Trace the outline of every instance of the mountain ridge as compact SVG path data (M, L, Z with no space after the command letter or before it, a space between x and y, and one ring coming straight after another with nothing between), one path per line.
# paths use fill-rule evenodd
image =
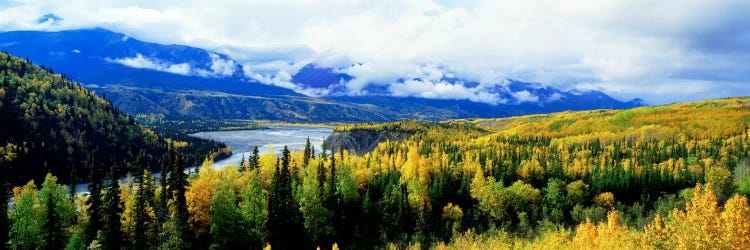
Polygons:
M229 114L234 119L265 119L292 122L346 122L385 121L405 119L433 120L478 117L495 117L574 110L610 108L619 109L644 105L641 101L622 102L597 91L578 92L564 91L540 84L509 80L494 85L488 93L499 97L491 104L463 98L428 98L395 93L382 83L369 85L370 95L349 95L341 91L342 84L355 78L332 68L322 68L310 63L291 76L291 83L300 88L294 90L261 83L244 75L243 66L227 55L185 45L165 45L140 41L127 35L99 28L53 32L29 31L0 32L0 49L48 66L83 84L89 89L103 94L119 108L128 113L157 113L167 115L220 118ZM480 83L462 80L454 75L442 76L441 81L465 88L476 88ZM308 96L298 93L300 89L332 90L324 95ZM337 113L326 107L321 108L321 102L346 110ZM417 77L404 77L395 83L425 80ZM266 102L256 102L260 97L273 99L271 106ZM279 107L287 107L294 112L279 112ZM166 100L186 100L190 100L171 103ZM215 95L222 92L229 95Z

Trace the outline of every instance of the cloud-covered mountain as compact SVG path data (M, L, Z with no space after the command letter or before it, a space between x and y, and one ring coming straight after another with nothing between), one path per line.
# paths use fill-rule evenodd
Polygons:
M225 55L187 46L173 45L165 45L143 42L125 35L102 29L85 29L59 32L18 31L0 33L0 50L4 50L23 57L27 57L37 64L45 65L69 76L74 80L91 85L118 85L186 90L213 90L238 94L289 95L299 95L292 91L259 83L243 77L240 65Z
M404 99L411 98L409 102L413 103L420 99L441 100L445 102L472 104L474 110L481 110L491 114L500 114L503 107L523 107L523 112L531 111L535 113L571 109L614 108L624 108L643 105L642 100L636 99L626 102L619 101L601 92L589 90L583 91L576 90L564 91L538 83L530 83L508 79L491 83L482 83L471 81L465 81L453 73L443 73L444 69L428 66L423 67L433 70L418 76L403 77L391 82L375 82L369 83L358 89L352 89L350 83L357 80L354 76L349 75L340 69L315 66L315 64L308 64L303 67L291 78L291 82L303 89L337 99L368 103L373 96L383 99L389 97L396 97ZM483 115L479 111L473 115Z
M427 64L402 71L402 76L366 76L370 65L363 63L356 63L344 68L324 67L311 62L282 77L267 78L226 55L198 48L178 45L165 45L140 41L129 36L103 29L85 29L55 32L19 31L0 33L0 49L30 59L36 63L47 66L80 82L91 89L108 94L109 99L127 112L150 112L199 117L205 116L296 121L354 121L408 119L442 119L468 117L493 117L570 110L609 108L624 108L641 105L640 101L622 102L597 91L564 91L541 84L509 80L486 82L467 81L444 67ZM337 114L336 110L349 110L345 113ZM288 62L292 65L302 62ZM54 21L52 17L44 19Z

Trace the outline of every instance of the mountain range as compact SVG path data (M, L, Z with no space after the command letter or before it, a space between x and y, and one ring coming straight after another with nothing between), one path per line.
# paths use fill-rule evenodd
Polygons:
M54 32L32 31L16 31L0 33L0 49L47 67L72 79L109 100L118 108L129 113L156 113L176 117L201 117L270 120L296 122L354 122L408 119L434 120L475 117L498 117L569 110L605 109L620 109L644 105L639 98L625 103L598 91L566 91L536 83L506 80L488 91L499 99L494 103L478 102L466 99L435 99L398 95L385 87L389 83L371 84L363 92L352 96L340 84L356 78L335 68L319 66L314 63L307 64L291 77L291 82L300 89L324 90L325 95L309 96L281 87L262 83L246 75L242 64L227 55L199 48L180 45L166 45L141 41L121 33L98 28ZM470 88L480 84L452 76L443 76L441 81ZM404 76L399 82L422 80Z

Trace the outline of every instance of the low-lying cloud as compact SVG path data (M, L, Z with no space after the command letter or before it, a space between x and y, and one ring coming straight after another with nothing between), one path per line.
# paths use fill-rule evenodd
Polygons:
M103 4L93 0L50 1L30 0L0 2L0 30L57 30L100 26L131 35L143 40L169 44L186 44L228 54L241 64L246 74L274 85L293 87L285 80L303 65L311 62L333 67L357 78L344 86L353 94L361 94L374 84L402 93L439 98L469 98L468 94L457 95L453 92L475 93L473 99L484 100L488 92L481 93L433 80L418 81L408 84L404 80L427 65L438 65L467 81L489 84L507 79L541 83L564 89L597 89L621 99L640 97L653 104L724 96L729 88L732 95L750 95L750 14L750 2L698 0L687 2L676 0L655 1L627 0L600 1L578 0L561 2L540 0L524 1L440 1L436 0L386 1L224 1L116 1ZM209 71L216 76L229 74L226 64L219 63ZM39 17L52 12L61 20L38 22ZM425 86L432 88L423 93L412 91ZM531 102L534 97L517 94ZM172 71L185 72L181 67ZM437 91L438 87L452 91Z
M132 68L147 69L171 73L175 74L186 75L191 75L191 66L187 63L183 63L173 64L164 62L160 62L147 58L141 54L137 54L135 57L123 58L107 58L106 60L110 62L120 64Z

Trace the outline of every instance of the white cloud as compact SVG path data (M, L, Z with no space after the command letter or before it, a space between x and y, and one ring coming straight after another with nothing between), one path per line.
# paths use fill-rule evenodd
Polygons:
M468 88L460 84L454 84L442 81L433 82L428 80L418 80L415 79L391 84L388 89L394 96L409 97L419 97L433 99L450 99L467 100L491 104L505 103L505 100L501 100L497 94L492 94L477 88Z
M0 30L55 30L99 26L119 31L143 40L171 44L186 44L229 54L259 79L267 79L269 84L287 85L285 76L296 72L290 65L313 62L338 68L357 77L346 88L353 94L361 94L368 84L390 84L410 74L433 78L439 75L423 65L440 65L434 69L450 68L450 72L467 80L491 84L506 78L545 83L565 89L585 87L601 90L619 97L642 96L653 104L724 95L722 86L730 85L737 95L750 95L750 66L746 62L750 60L750 2L698 0L687 3L679 0L651 1L616 0L610 1L577 0L561 2L540 0L524 1L441 1L425 0L403 1L388 0L378 1L283 0L277 1L144 1L115 0L111 1L79 0L61 1L29 0L0 3ZM677 81L692 86L714 86L682 94L651 90L677 87ZM36 23L37 18L47 13L53 13L64 19L58 22ZM226 64L219 63L211 72L226 75ZM452 96L448 93L434 91L423 95ZM429 84L437 86L435 79L428 79Z
M141 54L137 54L135 57L125 58L107 58L106 60L113 63L117 63L125 66L135 68L148 69L182 75L187 75L191 74L191 66L187 63L172 64L159 62L145 57Z
M546 102L554 102L559 101L563 99L563 95L562 95L559 93L553 93L553 94L549 96L546 100Z
M209 56L211 60L211 64L209 66L210 70L198 69L195 70L197 75L205 77L228 77L233 75L237 66L236 62L230 59L224 59L219 55L214 53L210 53Z
M533 103L535 103L539 101L539 97L532 94L527 90L522 90L524 91L512 92L511 94L514 98L518 104L526 102Z

